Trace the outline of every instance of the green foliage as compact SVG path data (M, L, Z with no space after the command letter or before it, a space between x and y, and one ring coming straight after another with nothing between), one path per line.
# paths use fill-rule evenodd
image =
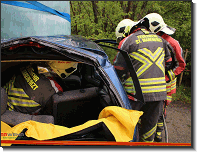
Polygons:
M173 96L172 100L173 98L173 101L181 101L185 103L191 103L191 88L184 85L179 85L181 86L178 86L176 90L176 94L171 95Z
M191 1L70 1L71 7L71 28L72 34L81 35L87 38L94 39L116 39L115 34L115 29L117 25L122 19L129 18L135 21L137 21L142 18L147 14L152 13L159 13L163 18L165 23L170 26L176 29L175 34L171 36L180 42L180 44L183 50L189 49L187 50L191 52ZM191 54L189 53L186 61L188 66L185 68L191 70ZM110 49L106 50L111 62L115 53L109 50Z

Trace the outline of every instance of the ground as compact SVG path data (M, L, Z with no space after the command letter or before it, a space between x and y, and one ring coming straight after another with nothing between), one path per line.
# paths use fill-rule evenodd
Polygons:
M166 121L168 133L168 142L171 143L191 143L191 126L192 128L191 121L191 104L187 104L183 102L179 101L173 101L167 108L167 117Z

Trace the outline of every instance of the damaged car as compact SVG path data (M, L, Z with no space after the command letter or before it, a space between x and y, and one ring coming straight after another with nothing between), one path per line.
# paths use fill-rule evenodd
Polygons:
M59 35L61 36L37 36L17 38L1 40L1 115L1 134L9 130L12 133L16 133L15 141L25 140L50 141L107 141L130 142L134 142L138 141L138 134L137 123L143 112L133 110L123 86L113 66L110 62L107 55L99 43L102 42L108 43L108 41L100 40L94 42L78 36ZM53 77L64 90L60 93L54 93L52 97L53 102L51 103L52 111L50 117L42 111L35 115L26 114L15 111L11 114L8 105L10 99L5 90L5 86L17 71L21 67L28 64L36 66L39 73L45 76L53 75ZM138 79L131 63L130 58L126 52L109 46L114 51L120 51L125 58L128 67L130 67L130 74L134 81L134 85L136 90L134 97L143 103L143 96ZM77 63L76 68L71 70L69 76L58 75L54 70L50 70L49 62L54 62L63 63L68 62ZM29 143L23 145L32 145ZM18 144L9 144L13 146ZM1 139L6 141L6 138ZM18 136L22 134L24 136Z

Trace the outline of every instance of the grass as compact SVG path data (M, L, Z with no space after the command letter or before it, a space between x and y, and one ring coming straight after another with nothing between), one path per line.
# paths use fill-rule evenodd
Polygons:
M176 90L176 94L174 94L172 95L173 99L171 100L175 101L179 101L178 100L183 102L186 103L191 103L191 87L188 87L182 84L181 86L177 86Z

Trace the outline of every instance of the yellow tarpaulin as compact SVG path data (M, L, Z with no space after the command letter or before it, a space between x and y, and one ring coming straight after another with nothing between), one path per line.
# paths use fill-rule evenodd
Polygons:
M139 118L143 113L144 112L134 110L130 110L115 106L110 106L105 108L100 112L98 120L91 120L81 125L75 127L69 128L62 126L61 126L33 121L32 120L21 123L13 127L12 128L3 122L1 120L1 134L4 133L11 133L16 135L15 137L13 136L9 139L4 136L1 136L1 140L14 140L18 137L16 136L21 133L23 129L27 128L28 129L25 133L27 137L31 137L36 139L39 140L46 140L62 136L76 132L97 124L101 122L104 122L105 124L114 136L116 141L119 142L127 142L133 139L134 131L136 125L139 119ZM8 144L3 144L0 146L6 146L10 144Z

